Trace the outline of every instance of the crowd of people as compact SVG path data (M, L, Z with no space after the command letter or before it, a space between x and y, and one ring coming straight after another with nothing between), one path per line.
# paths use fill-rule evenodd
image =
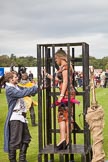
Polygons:
M98 87L106 88L108 85L107 86L108 82L108 73L104 71L98 73L95 73L94 79L95 83L95 85L96 89Z
M108 85L108 73L104 71L100 71L102 72L95 72L94 74L94 78L95 88L100 88L98 87L106 88ZM83 85L83 72L79 72L81 71L73 73L75 74L75 86L76 88L84 86Z

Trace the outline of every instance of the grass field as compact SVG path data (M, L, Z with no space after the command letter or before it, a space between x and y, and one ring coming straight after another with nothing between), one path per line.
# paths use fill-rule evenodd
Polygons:
M108 88L103 88L105 89L99 88L97 88L96 91L97 100L100 105L102 105L103 108L105 113L105 118L104 116L105 121L104 132L103 131L104 139L104 143L103 147L106 155L106 161L108 158L108 127ZM0 162L9 162L8 157L6 153L4 153L3 148L3 142L4 144L3 137L4 139L3 135L4 123L6 118L7 112L7 107L5 95L4 89L2 89L2 93L0 93L0 142ZM38 162L38 131L38 127L32 127L31 124L29 115L30 115L28 111L27 117L29 122L29 127L32 138L32 140L29 147L27 154L27 158L28 162ZM36 120L38 120L38 109L39 108L35 107L36 115ZM80 113L82 110L81 105L80 103L80 107L77 109L77 113ZM80 162L80 158L79 159L78 157L77 162ZM58 159L57 161L54 162L58 162ZM81 99L80 100L81 102Z

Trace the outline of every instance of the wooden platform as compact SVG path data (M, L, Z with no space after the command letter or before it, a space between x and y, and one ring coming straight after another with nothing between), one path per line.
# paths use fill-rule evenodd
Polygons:
M85 145L77 145L73 144L75 145L71 145L71 149L70 151L68 147L66 150L58 150L60 151L56 150L56 147L54 150L54 145L48 145L38 153L43 154L88 154L90 152L91 148L91 147L87 149L83 146Z

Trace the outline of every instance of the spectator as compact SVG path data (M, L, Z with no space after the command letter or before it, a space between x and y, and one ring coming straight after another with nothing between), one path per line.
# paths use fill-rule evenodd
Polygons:
M34 80L33 79L33 74L30 70L29 72L29 75L28 76L30 81Z
M30 112L30 115L32 126L37 126L38 125L35 121L35 115L34 106L37 106L38 105L37 102L34 101L31 96L26 96L25 98L24 96L24 100L26 104L27 110L31 111ZM17 84L21 87L31 87L35 84L33 83L30 81L29 81L27 73L22 73L20 82Z
M106 78L104 70L100 75L100 85L103 89L105 86L104 87L105 84L105 80Z

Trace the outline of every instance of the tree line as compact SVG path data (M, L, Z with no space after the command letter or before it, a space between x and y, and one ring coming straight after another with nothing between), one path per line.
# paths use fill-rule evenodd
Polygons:
M37 58L36 58L32 56L28 56L24 57L25 56L17 57L13 54L12 53L10 57L7 55L1 55L0 58L0 67L10 67L12 65L16 66L16 67L20 65L24 66L25 67L33 67L37 66Z
M36 67L37 65L37 58L36 58L32 56L28 56L24 57L25 56L17 57L13 54L9 55L11 56L5 55L1 55L0 58L0 67L10 67L12 64L17 67L17 66L21 65L27 67ZM89 57L89 65L94 67L96 69L100 69L104 70L108 69L108 57L103 57L102 59L98 59L94 57L90 56ZM75 65L80 66L81 66L81 63L78 63ZM78 56L81 57L82 57L82 55Z

